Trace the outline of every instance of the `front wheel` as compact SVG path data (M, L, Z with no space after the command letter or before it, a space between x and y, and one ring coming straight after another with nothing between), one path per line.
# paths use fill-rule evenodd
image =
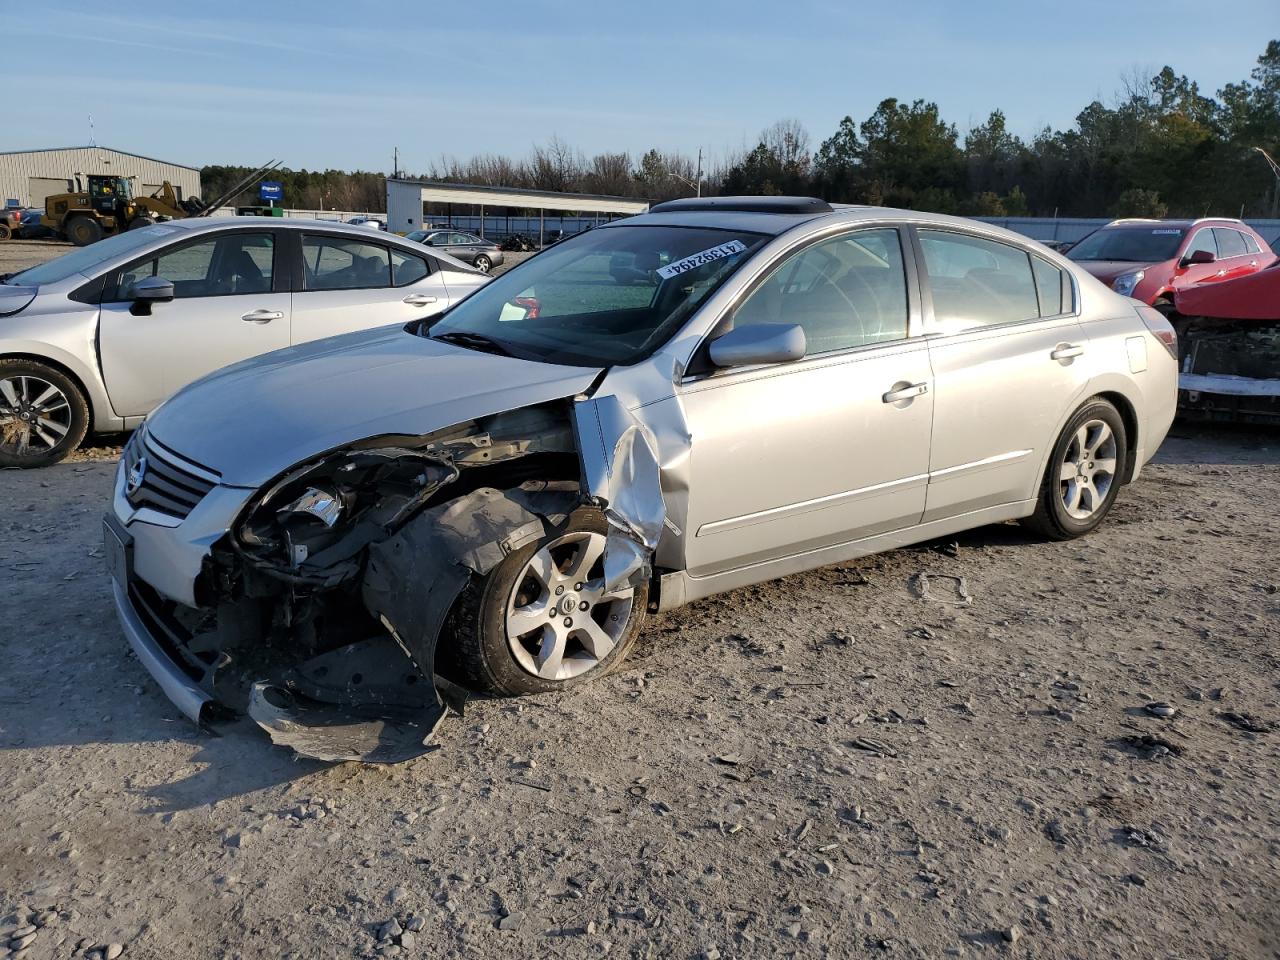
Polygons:
M88 406L76 384L62 372L34 361L22 360L0 360L0 467L34 468L50 465L63 459L78 446L86 434L89 420Z
M623 660L638 635L647 604L648 584L607 591L604 586L603 560L608 524L599 510L580 507L560 530L507 556L482 579L473 579L455 605L448 627L456 662L464 681L479 689L510 696L561 690L606 674Z
M87 216L77 216L70 219L65 225L64 230L68 239L76 245L83 247L96 242L102 238L104 232L102 226L95 218Z
M10 239L12 235L12 230L8 223L0 220L0 242Z
M1025 525L1052 540L1068 540L1085 535L1098 526L1110 510L1119 491L1121 471L1126 460L1128 439L1123 420L1115 407L1108 401L1095 398L1084 405L1068 423L1055 444L1043 482L1035 514L1023 521Z
M475 268L483 273L488 273L492 267L492 263L489 257L485 255L480 255L475 258L474 263Z

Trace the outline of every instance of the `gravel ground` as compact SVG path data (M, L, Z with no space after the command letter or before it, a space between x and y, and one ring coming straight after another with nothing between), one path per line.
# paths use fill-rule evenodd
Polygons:
M295 760L250 724L201 731L182 718L133 658L114 622L100 556L99 525L113 468L111 447L46 471L0 473L0 559L9 629L0 634L5 697L0 718L0 932L26 947L22 960L123 954L126 958L636 956L791 956L1280 957L1280 576L1277 572L1280 436L1181 427L1095 536L1067 544L1040 543L1009 524L741 590L651 620L635 656L614 676L567 695L475 703L440 727L437 751L395 768ZM971 604L944 603L956 596L945 577L964 577ZM1172 718L1148 713L1151 701L1168 702Z

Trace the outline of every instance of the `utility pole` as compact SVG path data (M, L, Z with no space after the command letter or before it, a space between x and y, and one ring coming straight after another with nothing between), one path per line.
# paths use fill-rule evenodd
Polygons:
M398 154L398 147L395 147L393 154L393 179L399 179Z
M700 146L698 153L696 178L697 184L697 197L701 198L702 172L702 168L703 150Z
M1276 219L1280 214L1280 165L1267 151L1260 147L1255 147L1254 150L1261 154L1270 167L1276 178L1276 183L1273 192L1271 218Z

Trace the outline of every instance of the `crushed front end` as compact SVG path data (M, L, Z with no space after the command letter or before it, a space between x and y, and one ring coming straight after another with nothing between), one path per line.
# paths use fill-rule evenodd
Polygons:
M608 570L616 580L646 579L663 517L656 458L648 435L610 398L608 424L600 423L600 401L559 401L470 421L427 436L381 436L309 459L257 490L222 485L216 472L187 460L141 429L131 440L118 471L113 512L106 517L104 539L121 623L137 655L175 703L197 723L225 714L247 714L277 742L315 759L396 762L422 754L438 724L451 709L460 712L467 693L437 672L437 647L455 602L472 577L484 576L508 554L550 534L582 503L603 508L618 531L606 551Z
M1227 320L1205 318L1189 321L1180 333L1183 349L1179 389L1179 413L1194 419L1266 423L1280 423L1280 322L1260 322L1256 320Z

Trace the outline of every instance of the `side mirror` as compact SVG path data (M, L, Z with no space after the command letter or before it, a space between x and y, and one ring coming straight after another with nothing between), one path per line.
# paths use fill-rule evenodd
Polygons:
M131 292L132 305L131 313L141 316L150 315L152 303L167 302L174 300L174 284L163 277L145 277L133 284Z
M1183 257L1181 261L1182 266L1210 264L1216 262L1216 256L1208 250L1198 249Z
M710 343L709 352L710 361L718 367L731 367L789 362L800 359L806 354L806 342L803 328L794 324L756 324L732 329Z

